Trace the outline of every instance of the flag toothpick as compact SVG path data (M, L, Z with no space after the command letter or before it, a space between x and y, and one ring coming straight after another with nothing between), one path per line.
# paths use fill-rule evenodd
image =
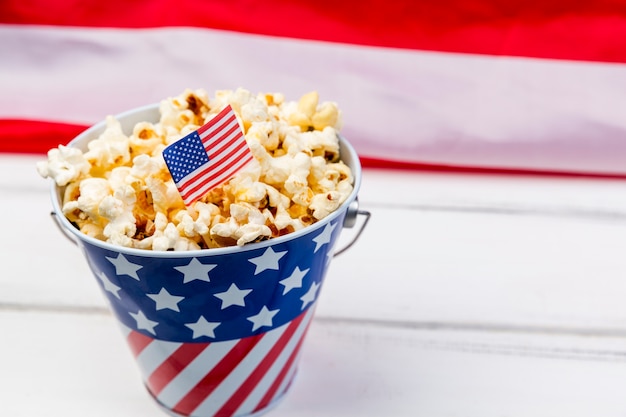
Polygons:
M253 160L253 156L246 142L243 131L231 106L227 105L222 111L197 130L180 139L167 147L163 151L163 157L184 202L188 206L199 199L211 190L217 187L233 177L238 172Z

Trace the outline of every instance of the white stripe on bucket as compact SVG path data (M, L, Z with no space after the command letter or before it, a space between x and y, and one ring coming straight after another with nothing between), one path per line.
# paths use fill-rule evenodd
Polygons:
M187 395L190 390L208 374L229 352L237 344L238 340L232 341L220 342L212 343L183 369L179 374L170 381L157 396L157 400L166 406L171 408Z
M297 345L304 336L309 323L313 315L314 307L313 305L307 312L305 317L300 324L283 350L279 355L274 363L263 377L259 383L237 410L236 415L246 415L252 413L273 383Z
M197 415L214 415L231 397L239 388L246 379L255 369L276 343L280 337L288 327L290 322L264 334L262 338L238 365L232 371L212 393L194 410L192 414Z
M176 351L183 343L177 342L172 342L157 340L153 340L150 344L146 346L136 358L139 367L142 372L142 375L149 376L164 362L168 359L170 355Z

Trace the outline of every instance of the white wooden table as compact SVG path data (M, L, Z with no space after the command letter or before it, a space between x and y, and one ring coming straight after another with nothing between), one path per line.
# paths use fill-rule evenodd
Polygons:
M360 195L361 206L373 215L359 242L332 262L313 324L305 342L299 373L286 399L267 415L276 417L335 416L477 416L625 416L626 407L626 181L602 179L442 174L420 172L365 170ZM166 415L156 406L142 384L135 363L82 255L56 228L50 218L49 184L35 173L36 156L0 155L0 261L0 327L2 342L0 361L0 416L134 417ZM348 241L354 230L345 229L341 241Z

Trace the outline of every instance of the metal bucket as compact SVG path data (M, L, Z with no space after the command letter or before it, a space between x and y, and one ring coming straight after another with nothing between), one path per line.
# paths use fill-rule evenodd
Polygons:
M341 159L351 168L355 179L353 192L337 210L311 226L284 236L243 246L181 252L141 250L116 246L90 237L77 230L61 213L61 189L52 183L52 213L62 232L80 247L120 326L139 367L145 386L166 412L176 416L248 416L261 414L276 405L288 390L296 372L301 347L314 312L316 303L338 238L343 228L354 226L358 214L366 216L356 239L369 219L369 213L358 209L357 195L361 180L361 167L354 149L344 138L340 138ZM142 121L158 122L158 105L150 105L116 116L125 132L130 132L135 124ZM86 150L89 141L97 137L106 128L103 121L82 133L68 145Z

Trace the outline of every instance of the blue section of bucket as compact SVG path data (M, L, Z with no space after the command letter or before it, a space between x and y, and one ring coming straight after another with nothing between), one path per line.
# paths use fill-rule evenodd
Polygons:
M181 342L205 342L238 339L265 332L291 321L314 303L319 293L345 214L345 209L340 215L314 225L308 234L295 234L293 239L279 239L275 245L263 245L251 250L244 249L226 252L207 250L190 253L180 252L173 256L172 252L136 251L129 252L106 243L95 245L86 239L80 242L92 270L118 319L126 326L153 338Z

